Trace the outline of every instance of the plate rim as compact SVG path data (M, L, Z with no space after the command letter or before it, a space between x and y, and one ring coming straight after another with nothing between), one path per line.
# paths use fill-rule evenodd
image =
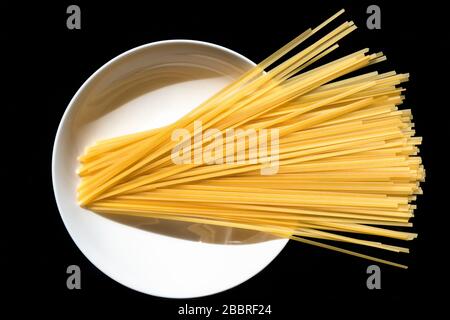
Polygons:
M290 240L281 238L273 241L280 241L280 246L278 251L269 262L258 271L249 277L231 286L217 292L187 297L171 297L152 294L136 288L127 285L118 280L113 276L102 269L88 256L72 232L62 212L62 201L58 195L57 186L58 184L56 176L56 159L58 144L67 118L70 112L78 98L84 91L87 86L100 74L107 68L119 60L138 51L157 46L171 44L185 44L198 45L212 48L223 51L248 63L252 66L258 65L238 52L217 44L200 40L184 39L171 39L167 40L162 40L143 44L125 51L109 60L88 77L78 89L69 102L59 122L52 148L51 172L53 193L59 214L63 222L65 228L76 246L87 260L100 271L108 277L117 283L132 290L148 295L168 299L184 299L206 297L224 292L236 287L249 280L266 268L281 252ZM208 245L222 245L220 244L208 243Z

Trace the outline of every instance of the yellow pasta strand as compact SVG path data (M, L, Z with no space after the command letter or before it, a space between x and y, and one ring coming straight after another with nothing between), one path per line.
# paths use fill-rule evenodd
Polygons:
M408 248L383 242L392 239L410 241L418 236L410 230L416 207L413 203L422 192L420 185L426 178L419 151L422 138L416 137L411 111L398 109L404 101L402 83L408 80L408 74L370 72L351 76L346 75L387 59L382 52L370 53L367 48L319 66L320 59L339 48L338 42L356 29L353 22L345 22L282 62L287 54L320 32L342 14L341 10L318 26L307 30L193 110L168 126L98 141L79 156L80 166L78 173L81 180L76 192L80 205L94 212L111 215L126 215L214 225L258 231L402 268L406 266L316 241L347 243L407 254ZM189 153L180 164L174 161L174 150L180 146L188 146ZM180 141L171 140L175 129L186 129L191 134ZM275 164L276 172L267 175L262 172ZM364 236L379 237L380 241L363 239ZM215 136L206 136L206 130L215 130ZM263 146L254 152L252 142ZM196 132L196 123L201 123L202 131ZM226 144L217 146L217 140Z

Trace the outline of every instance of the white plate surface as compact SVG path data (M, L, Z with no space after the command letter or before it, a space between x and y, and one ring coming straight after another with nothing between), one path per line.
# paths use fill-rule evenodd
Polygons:
M254 276L271 262L287 243L287 239L275 239L265 234L237 229L173 222L125 218L110 218L95 214L79 207L76 202L76 187L79 181L75 172L78 166L77 158L87 146L100 139L163 126L176 120L255 64L244 57L228 49L208 43L188 40L171 40L144 45L126 52L107 63L89 78L78 91L69 104L58 129L53 151L52 172L55 195L61 216L68 231L78 247L91 262L109 277L128 287L141 292L161 297L182 298L198 297L217 293L235 286Z

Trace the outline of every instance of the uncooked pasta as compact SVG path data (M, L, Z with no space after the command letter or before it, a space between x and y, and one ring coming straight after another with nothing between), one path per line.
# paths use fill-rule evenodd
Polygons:
M407 266L341 248L328 243L348 243L396 252L408 252L408 248L387 243L388 239L413 240L418 234L409 231L415 206L416 195L421 194L420 182L424 181L425 173L419 154L420 137L416 137L411 110L398 108L404 100L402 83L408 80L408 74L368 72L355 75L355 71L386 60L382 52L370 53L369 49L363 49L322 65L320 60L338 48L338 42L357 28L353 22L345 22L310 44L310 40L342 14L342 10L315 28L307 30L177 121L164 127L99 141L86 149L79 159L81 163L78 173L81 178L77 195L80 205L98 213L116 215L127 215L197 223L254 230L400 267ZM291 52L302 44L304 48L296 53Z

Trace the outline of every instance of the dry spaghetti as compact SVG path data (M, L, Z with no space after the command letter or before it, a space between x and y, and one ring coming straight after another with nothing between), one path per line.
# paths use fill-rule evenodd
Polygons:
M425 178L418 147L422 141L415 134L411 111L397 108L404 100L401 83L408 80L408 74L371 72L342 79L345 75L386 59L383 53L370 53L367 48L314 68L317 62L338 47L337 42L357 28L352 22L346 22L283 62L279 62L281 58L316 34L343 12L342 10L315 28L307 30L245 74L174 123L165 127L100 141L90 147L78 158L82 164L78 172L82 180L77 191L80 204L95 212L185 221L261 231L399 267L403 265L351 251L317 241L322 240L349 243L397 252L408 252L407 248L378 241L362 239L359 235L389 239L413 240L417 235L404 229L412 227L415 196L422 193L419 183ZM219 137L230 129L260 130L256 140L261 142L263 134L273 137L270 129L277 129L277 146L265 145L263 159L272 159L276 155L278 168L276 174L268 175L260 174L269 165L250 152L250 142L242 146L247 161L227 163L222 158L236 160L236 144L231 148L213 146L213 139L200 139L193 129L196 121L200 121L204 130L213 129ZM183 164L173 163L173 151L179 144L171 135L180 127L194 134L180 141L193 149L210 150L211 163L191 161L195 155L188 154ZM237 134L226 136L226 142L235 141Z

